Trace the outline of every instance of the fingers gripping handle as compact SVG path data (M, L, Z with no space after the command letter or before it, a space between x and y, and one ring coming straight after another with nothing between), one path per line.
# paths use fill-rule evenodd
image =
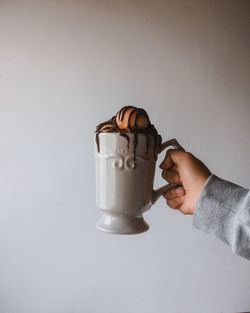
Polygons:
M153 190L152 204L154 204L159 198L161 196L169 190L169 189L180 186L179 184L167 184L155 190ZM178 143L176 139L171 139L167 141L163 143L162 143L159 149L158 154L160 153L167 148L172 146L174 149L185 151L183 147Z

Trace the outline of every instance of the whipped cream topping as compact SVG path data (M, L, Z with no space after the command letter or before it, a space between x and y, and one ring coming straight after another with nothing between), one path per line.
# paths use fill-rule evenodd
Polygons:
M147 149L147 153L149 149L150 141L150 137L154 136L154 155L156 160L158 148L161 143L161 137L158 133L153 124L151 124L150 120L147 113L144 109L131 106L124 106L109 120L104 122L100 124L96 127L96 141L98 154L100 150L99 141L99 134L109 132L118 132L122 136L126 138L128 142L128 148L129 146L130 137L126 134L131 133L135 134L133 142L134 144L133 155L133 159L136 160L136 155L137 138L139 133L146 135Z
M124 130L145 129L149 126L150 122L148 115L144 109L138 108L131 106L126 106L121 109L121 110L117 112L116 117L116 123L119 129Z

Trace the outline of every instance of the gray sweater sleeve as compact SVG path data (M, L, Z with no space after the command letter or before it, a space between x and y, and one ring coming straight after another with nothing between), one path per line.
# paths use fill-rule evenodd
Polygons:
M193 223L194 227L205 231L208 233L214 234L220 239L231 246L233 252L241 256L250 260L250 192L249 190L232 183L219 178L212 174L208 179L198 199L193 217Z

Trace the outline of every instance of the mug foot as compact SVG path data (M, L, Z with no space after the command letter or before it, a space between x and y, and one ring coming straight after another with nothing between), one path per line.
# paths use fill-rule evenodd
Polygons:
M114 234L138 234L147 231L149 228L149 226L145 221L142 215L132 216L123 215L119 214L114 214L106 213L105 211L100 219L96 224L96 228L99 230L109 233Z

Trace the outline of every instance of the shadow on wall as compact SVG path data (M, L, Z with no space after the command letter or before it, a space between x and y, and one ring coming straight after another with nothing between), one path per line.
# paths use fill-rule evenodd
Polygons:
M191 63L195 71L197 70L201 75L205 75L207 79L221 88L225 88L242 95L249 93L249 60L250 50L249 37L250 21L249 16L250 2L246 0L240 1L214 1L200 1L196 0L190 1L161 1L127 1L123 3L119 1L109 7L92 4L94 9L107 11L107 18L112 11L113 16L117 16L117 21L118 29L123 23L132 36L138 36L138 41L143 34L156 45L157 49L167 45L180 60L181 65L185 61ZM130 25L131 15L133 19L136 17L136 22Z
M194 45L194 50L190 46L190 51L195 51L195 45L199 41L199 55L194 55L195 58L201 56L207 73L215 83L221 82L221 86L234 92L247 95L249 92L249 63L250 48L249 37L250 21L249 17L250 1L195 1L192 6L186 6L185 10L181 10L182 14L185 13L181 18L183 22L183 30L186 34L186 38L190 40L190 45Z

